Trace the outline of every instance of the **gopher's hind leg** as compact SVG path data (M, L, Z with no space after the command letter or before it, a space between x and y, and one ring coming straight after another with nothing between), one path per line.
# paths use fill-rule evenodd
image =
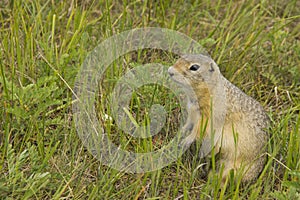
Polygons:
M221 186L224 186L228 178L229 180L230 176L230 173L233 169L234 176L234 180L236 181L240 180L241 182L242 178L238 176L243 175L245 171L244 171L247 167L247 165L244 165L241 159L233 158L229 157L225 158L223 157L220 161L219 166L219 170L218 168L219 173L222 173L221 176L222 177L221 182Z

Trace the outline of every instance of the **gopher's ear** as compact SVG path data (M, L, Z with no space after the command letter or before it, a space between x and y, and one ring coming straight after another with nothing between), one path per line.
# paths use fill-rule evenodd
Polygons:
M214 69L213 63L210 63L210 67L209 71L212 72L216 71Z

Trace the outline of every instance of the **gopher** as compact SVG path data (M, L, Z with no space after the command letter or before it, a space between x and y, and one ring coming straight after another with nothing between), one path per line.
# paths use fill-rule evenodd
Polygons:
M267 131L269 124L269 118L261 105L251 97L247 95L229 81L223 76L214 60L207 56L200 54L195 55L184 55L172 66L168 70L171 79L183 88L187 95L188 99L187 107L188 115L183 131L188 131L188 135L183 142L187 146L197 140L201 140L200 157L206 157L213 149L215 154L220 153L220 166L224 165L224 169L222 175L222 184L224 184L231 170L235 172L239 169L244 169L242 180L243 183L252 181L256 179L264 167L266 159L266 148L269 137Z

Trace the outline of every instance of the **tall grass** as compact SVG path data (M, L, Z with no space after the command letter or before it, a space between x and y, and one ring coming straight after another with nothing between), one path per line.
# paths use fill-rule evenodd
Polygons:
M0 199L17 199L296 199L300 198L299 174L300 170L300 97L300 5L298 0L286 1L197 1L193 2L177 1L87 1L21 0L10 1L0 1L0 188ZM219 190L220 178L218 174L206 175L205 167L209 160L200 161L191 153L162 169L141 174L127 174L104 166L87 151L77 135L72 119L72 88L77 73L87 54L100 43L111 35L135 28L148 26L170 28L181 32L200 42L217 62L224 76L257 100L264 106L272 121L271 138L268 147L268 161L261 175L255 183L241 187L229 180L227 188ZM131 108L137 122L146 123L148 108L153 104L165 105L168 116L166 124L161 133L150 139L138 140L130 138L116 127L113 120L107 119L103 121L104 127L114 141L133 151L143 151L160 148L171 140L178 126L178 117L180 113L178 102L171 91L154 85L140 88L132 95ZM175 61L175 57L165 52L145 50L130 53L112 65L100 94L96 106L100 120L106 114L110 115L106 102L111 89L126 70L148 62L160 62L170 66Z

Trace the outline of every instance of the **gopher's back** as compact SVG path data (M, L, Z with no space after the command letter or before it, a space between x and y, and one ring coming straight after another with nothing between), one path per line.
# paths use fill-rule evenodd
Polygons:
M261 137L268 139L267 129L269 125L269 118L266 113L263 107L254 99L246 94L241 90L233 84L224 78L224 83L225 82L224 86L226 94L226 100L227 114L226 119L230 122L237 124L240 123L248 129L252 129L254 134ZM239 116L242 118L235 118Z
M249 165L248 171L242 180L253 180L263 168L266 159L266 155L265 153L267 148L269 119L262 106L254 99L246 94L241 90L224 78L224 86L226 94L226 104L227 112L224 127L224 134L221 146L221 152L228 159L232 159L233 157L237 157L244 162L245 165ZM247 161L252 161L248 163Z

